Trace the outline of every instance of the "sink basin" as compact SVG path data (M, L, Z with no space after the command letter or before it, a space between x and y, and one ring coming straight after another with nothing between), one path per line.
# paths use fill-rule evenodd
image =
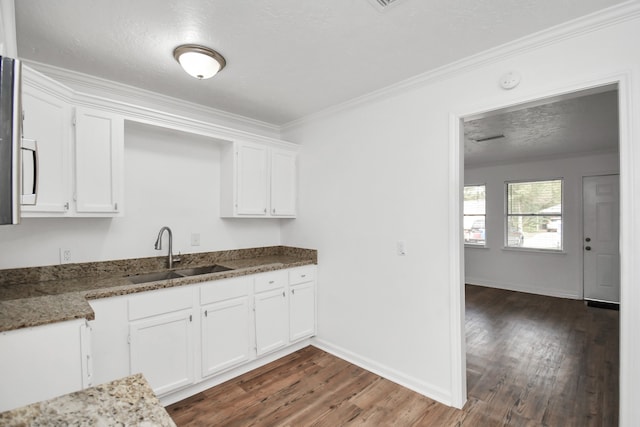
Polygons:
M176 274L177 273L183 276L190 276L220 272L232 270L231 268L226 267L218 265L212 265L210 266L199 267L187 269L176 270Z
M165 280L179 278L183 277L183 276L173 271L169 271L167 272L160 272L128 276L128 278L132 283L137 284Z
M132 283L137 284L179 278L226 271L233 269L218 265L209 265L211 266L198 267L173 271L157 272L137 275L127 276L127 277Z

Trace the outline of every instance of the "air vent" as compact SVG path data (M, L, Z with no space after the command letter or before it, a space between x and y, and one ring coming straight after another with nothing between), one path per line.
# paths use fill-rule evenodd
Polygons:
M369 0L369 1L376 9L380 11L384 11L390 7L395 5L401 2L400 0Z

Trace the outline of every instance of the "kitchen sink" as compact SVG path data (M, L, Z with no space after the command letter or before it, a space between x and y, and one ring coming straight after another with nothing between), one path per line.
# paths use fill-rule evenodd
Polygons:
M213 265L209 266L199 267L193 268L176 270L176 273L185 276L190 276L220 272L232 270L231 268L226 267L218 265Z
M211 265L209 266L197 267L193 268L162 272L158 272L127 276L127 277L132 283L137 284L187 277L198 275L214 273L233 270L230 268L218 265Z
M185 277L173 271L169 271L167 272L161 272L142 274L138 275L128 276L128 278L132 283L136 284L165 280Z

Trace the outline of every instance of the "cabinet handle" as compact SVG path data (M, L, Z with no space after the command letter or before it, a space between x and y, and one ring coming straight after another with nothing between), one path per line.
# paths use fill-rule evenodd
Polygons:
M286 297L286 295L284 291L282 293L283 298L284 297Z
M117 201L114 205L114 209L117 213L118 209L118 205Z
M295 289L292 289L291 292L294 296L295 294Z
M272 284L275 282L272 280L267 283Z
M267 213L267 209L266 206L264 209L264 213Z
M302 274L301 277L301 278L305 278L306 276L306 274Z
M192 315L189 316L189 321L192 322Z
M205 317L208 317L208 310L205 310L204 315L205 313Z
M273 215L274 214L276 213L276 209L274 207L272 210Z
M65 210L67 210L68 212L69 208L69 202L66 202L64 206Z

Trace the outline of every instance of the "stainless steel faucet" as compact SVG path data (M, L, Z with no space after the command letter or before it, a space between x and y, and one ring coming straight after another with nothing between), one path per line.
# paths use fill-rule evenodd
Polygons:
M171 269L173 268L173 263L181 261L179 257L174 257L172 253L172 232L170 228L164 225L160 230L157 239L155 243L155 250L162 250L162 237L165 230L168 232L168 268Z

